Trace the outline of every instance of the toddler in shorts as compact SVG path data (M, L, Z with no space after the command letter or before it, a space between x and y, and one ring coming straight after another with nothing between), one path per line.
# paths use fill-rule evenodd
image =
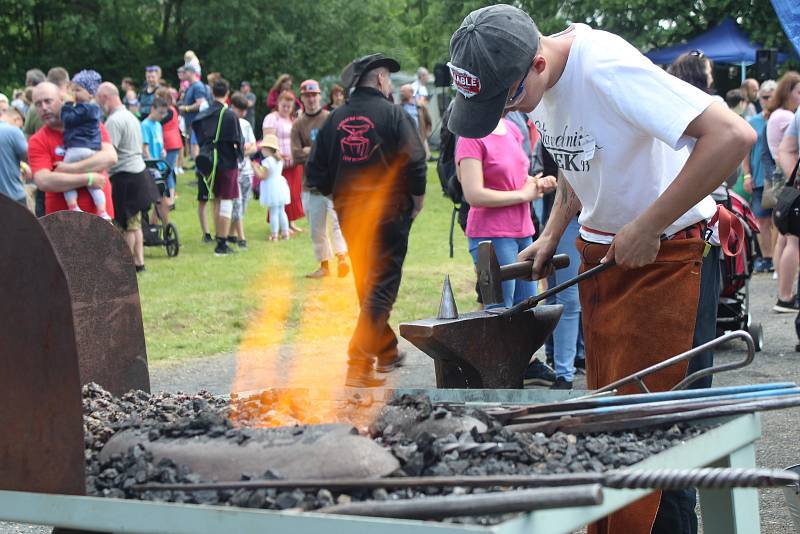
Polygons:
M101 141L100 122L103 114L98 106L91 102L102 80L100 74L93 70L82 70L73 77L70 83L70 93L67 97L75 100L72 102L65 102L61 111L61 119L64 129L64 163L70 163L77 162L88 158L101 149ZM107 220L112 220L106 210L106 198L103 189L88 187L98 215ZM72 211L82 211L78 205L78 190L70 190L63 193L68 209Z

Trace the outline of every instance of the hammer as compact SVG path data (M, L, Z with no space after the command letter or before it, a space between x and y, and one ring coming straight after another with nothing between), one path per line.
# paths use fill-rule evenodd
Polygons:
M531 275L533 262L529 261L518 262L500 266L497 259L493 244L489 241L479 242L477 264L478 286L485 306L503 303L503 297L502 282ZM565 254L552 256L551 262L552 266L557 269L567 267L570 262L569 256Z

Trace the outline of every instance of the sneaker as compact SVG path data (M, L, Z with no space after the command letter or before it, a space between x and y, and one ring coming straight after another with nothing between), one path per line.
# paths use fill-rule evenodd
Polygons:
M339 260L338 263L337 270L337 274L339 278L342 278L347 276L350 270L349 266L345 260Z
M528 366L524 374L524 385L534 385L549 386L555 383L556 377L552 368L535 358Z
M765 272L773 273L775 270L772 258L765 258L762 260L762 264L765 268Z
M320 267L320 268L313 272L307 275L306 274L306 278L317 279L321 279L321 278L329 276L329 269L325 267Z
M237 243L239 249L245 251L248 249L246 240L239 240Z
M789 301L785 301L778 299L776 304L773 307L773 311L780 313L795 313L799 311L800 307L797 302L796 298Z
M218 243L214 251L214 256L225 256L235 254L235 250L228 246L227 243Z
M400 351L393 357L389 359L384 359L379 357L376 366L376 371L380 373L388 373L392 371L398 367L401 367L406 356L406 352Z
M756 257L753 263L753 273L762 273L767 272L766 262L761 257Z
M235 236L228 236L227 239L227 243L230 245L234 245L238 243L238 238Z
M557 377L555 382L548 388L554 390L573 390L573 382L567 380L563 377Z
M214 242L214 240L210 234L211 233L205 233L202 238L202 242L205 243L210 243Z

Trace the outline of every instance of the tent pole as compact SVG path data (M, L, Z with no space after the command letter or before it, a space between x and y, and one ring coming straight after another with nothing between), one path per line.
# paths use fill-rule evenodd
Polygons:
M746 76L746 67L745 62L741 62L741 83L743 84L745 80Z

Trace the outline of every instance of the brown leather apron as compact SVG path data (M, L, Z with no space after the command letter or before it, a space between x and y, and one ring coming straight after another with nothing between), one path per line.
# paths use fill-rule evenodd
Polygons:
M691 349L700 287L700 276L704 243L701 239L663 240L655 262L642 268L629 270L613 267L581 283L580 292L586 353L586 368L588 389L596 389L678 354ZM650 534L658 509L661 492L655 492L591 525L587 534ZM668 391L686 376L687 362L669 367L643 380L651 391ZM590 243L579 237L575 243L582 258L581 272L598 265L609 249L609 245ZM641 393L636 384L620 388L620 394Z

